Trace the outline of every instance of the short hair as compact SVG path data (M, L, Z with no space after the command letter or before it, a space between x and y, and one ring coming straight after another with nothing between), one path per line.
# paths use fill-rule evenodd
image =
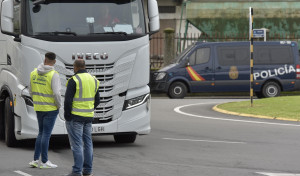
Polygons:
M86 68L85 67L85 60L81 59L77 59L75 60L73 66L74 64L74 67L82 69Z
M45 55L45 57L52 61L56 59L56 54L52 52L47 52Z

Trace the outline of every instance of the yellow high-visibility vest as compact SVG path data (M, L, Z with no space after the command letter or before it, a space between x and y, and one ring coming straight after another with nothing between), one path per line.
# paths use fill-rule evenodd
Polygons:
M72 77L73 79L76 83L76 92L73 99L72 105L72 109L71 113L75 115L86 117L94 117L94 99L100 84L100 82L93 76L88 73L78 73Z
M35 111L52 111L57 110L57 107L55 103L53 92L51 86L52 78L55 73L59 74L54 70L42 75L39 75L36 68L35 70L31 72L30 79L31 83L32 97Z

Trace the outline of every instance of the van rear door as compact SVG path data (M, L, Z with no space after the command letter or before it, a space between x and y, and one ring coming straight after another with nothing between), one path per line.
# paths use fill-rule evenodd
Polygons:
M211 48L208 46L202 46L198 47L195 47L193 51L189 53L188 57L189 61L186 67L186 77L190 82L190 91L193 92L213 92L214 77L213 68L213 62L211 58Z

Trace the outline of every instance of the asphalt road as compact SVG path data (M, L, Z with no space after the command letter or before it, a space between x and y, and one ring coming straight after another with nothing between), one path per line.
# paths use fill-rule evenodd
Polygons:
M94 137L94 176L261 176L265 175L274 176L295 176L300 174L300 123L296 122L258 119L233 116L219 113L211 110L214 105L224 102L233 101L238 101L242 99L189 99L175 100L155 98L152 101L152 117L151 122L152 130L149 136L139 136L134 144L115 144L112 136L100 136ZM24 140L18 148L7 148L2 140L0 144L0 176L60 176L70 172L73 161L67 138L51 140L49 155L49 159L60 167L56 169L38 169L28 168L28 162L32 160L34 148L34 140Z

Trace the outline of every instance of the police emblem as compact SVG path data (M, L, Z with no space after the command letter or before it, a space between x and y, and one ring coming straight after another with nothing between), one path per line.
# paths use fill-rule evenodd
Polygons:
M35 80L36 79L36 75L33 75L33 78L31 79Z
M230 79L237 79L239 75L239 74L238 70L236 66L231 66L229 73L229 74Z

